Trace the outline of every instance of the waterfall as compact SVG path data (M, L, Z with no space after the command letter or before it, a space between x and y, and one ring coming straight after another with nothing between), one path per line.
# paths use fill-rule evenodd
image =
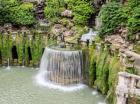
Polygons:
M40 70L37 76L36 75L37 81L38 83L45 86L49 86L48 87L62 90L67 91L71 91L83 88L86 85L81 84L82 80L82 68L83 64L82 57L82 52L81 50L77 50L71 51L58 49L50 48L46 48L42 57L40 66Z

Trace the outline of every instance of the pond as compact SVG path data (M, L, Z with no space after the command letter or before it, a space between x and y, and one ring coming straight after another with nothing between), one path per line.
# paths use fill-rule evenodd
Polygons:
M4 68L0 68L0 104L107 104L105 103L104 102L105 97L98 93L94 90L88 87L86 87L83 89L77 91L67 92L57 90L48 88L49 87L44 87L38 86L35 82L35 77L38 72L38 69L28 68L17 67L13 67L9 70L5 70L7 69L3 67Z

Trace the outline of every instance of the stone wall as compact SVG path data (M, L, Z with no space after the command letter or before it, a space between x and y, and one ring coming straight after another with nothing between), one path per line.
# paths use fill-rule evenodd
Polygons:
M44 49L46 47L47 41L47 37L44 35L37 33L33 33L29 34L25 33L24 34L20 33L8 34L1 33L0 36L0 65L3 66L7 66L9 59L10 65L18 65L23 66L21 65L30 66L34 66L38 67L40 62L41 57Z

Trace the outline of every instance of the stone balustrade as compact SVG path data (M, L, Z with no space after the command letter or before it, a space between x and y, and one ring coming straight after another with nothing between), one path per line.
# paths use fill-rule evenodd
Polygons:
M126 50L121 50L120 53L120 60L123 65L128 68L128 67L132 67L136 69L139 75L140 73L140 55L132 51Z
M118 80L118 84L116 88L117 102L117 104L126 104L126 103L128 96L128 95L135 96L133 95L137 96L140 96L140 89L138 85L138 84L140 80L140 76L135 75L127 73L128 72L120 72L119 75Z

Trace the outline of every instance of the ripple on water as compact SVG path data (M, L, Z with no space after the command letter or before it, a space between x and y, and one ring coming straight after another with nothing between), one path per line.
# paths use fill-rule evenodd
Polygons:
M11 67L11 69L10 71L6 71L4 68L0 68L0 104L107 104L105 103L101 103L104 102L104 97L99 94L95 95L91 95L93 90L87 87L81 90L69 92L69 93L57 90L51 89L50 89L47 87L42 87L36 86L34 85L32 77L36 75L37 71L37 70L26 68L19 68ZM99 97L96 97L97 96Z

